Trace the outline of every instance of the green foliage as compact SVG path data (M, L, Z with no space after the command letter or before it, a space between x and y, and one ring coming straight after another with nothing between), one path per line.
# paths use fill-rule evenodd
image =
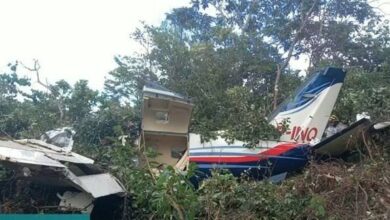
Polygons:
M198 203L194 188L192 186L188 178L192 176L187 173L186 175L178 174L176 170L170 166L169 166L163 170L157 178L156 183L154 186L154 191L151 195L151 209L156 214L156 218L171 219L169 218L184 219L194 219L195 215L197 212Z
M124 146L118 143L112 147L105 147L100 150L94 155L99 159L100 163L113 172L123 182L131 197L131 204L127 207L130 211L132 218L141 219L147 218L164 219L194 219L197 213L198 203L198 197L194 188L188 179L193 175L194 167L192 167L185 173L179 173L173 168L170 165L160 172L157 177L155 171L147 166L138 167L136 161L145 157L135 146L129 145Z
M272 184L266 181L258 182L257 181L239 180L231 174L227 173L220 173L214 172L212 177L204 181L199 190L199 198L202 209L200 213L201 217L207 219L244 219L290 219L303 218L308 215L311 208L313 199L309 196L305 197L300 197L290 185L284 185L280 186ZM320 217L322 213L315 214L311 217Z
M223 130L227 140L238 139L255 144L260 139L275 136L276 132L268 124L265 118L272 109L277 65L281 63L286 52L291 48L294 58L304 54L310 57L311 67L318 67L324 64L347 65L359 65L363 68L372 71L376 65L386 66L386 53L388 46L388 27L373 10L365 0L349 1L282 1L278 2L264 1L256 2L231 0L227 1L192 1L192 6L174 9L158 27L144 25L131 36L145 48L145 53L116 58L119 67L110 73L110 77L106 82L106 91L111 97L135 101L135 109L139 108L142 86L149 80L158 81L169 89L191 97L195 103L190 131L201 134L204 139L214 138L217 131ZM287 69L282 75L279 84L280 94L276 102L282 102L300 82L300 77ZM217 12L214 16L205 12L205 8L214 8ZM360 34L363 30L367 30L367 34ZM301 31L296 37L292 34ZM303 24L301 19L308 19Z
M195 104L190 130L201 134L206 139L213 137L218 130L228 130L237 125L228 135L230 137L255 142L255 137L260 138L274 134L272 128L268 126L265 118L271 109L268 108L272 98L273 79L276 66L273 60L278 56L275 50L261 40L253 41L246 36L237 35L232 29L218 26L213 29L211 33L207 33L212 38L202 41L208 37L197 35L200 39L195 39L194 35L190 37L178 21L172 21L168 20L159 28L147 26L136 32L135 37L142 45L146 39L149 53L142 56L126 57L117 60L121 63L118 68L110 73L111 77L106 84L106 88L115 94L127 93L136 96L135 100L139 100L141 89L146 80L154 79L174 91L191 97ZM235 134L235 132L254 123L258 127L249 134ZM254 106L254 108L237 111L233 111L230 106L239 101L246 106ZM239 96L235 96L233 90L241 90L247 93L248 98L241 101ZM236 119L251 110L251 114L244 123L237 124ZM159 78L151 77L150 70L159 74ZM177 14L167 16L172 19L179 19ZM196 27L187 27L195 31ZM252 119L256 119L251 123L247 123ZM144 64L143 69L138 66ZM136 107L140 103L136 101ZM198 25L194 23L190 25Z
M17 137L21 137L22 133L30 129L33 124L33 122L30 117L30 113L25 111L27 110L29 105L17 103L11 103L13 102L5 104L5 103L0 104L1 105L0 128L0 136Z
M0 74L0 97L2 102L8 100L15 98L20 92L20 87L24 87L29 86L31 85L29 80L25 78L19 78L17 74L13 71L14 72Z
M321 217L325 217L326 212L325 209L325 199L320 196L316 195L310 199L309 205L308 207L313 210L315 215Z
M68 112L71 121L77 121L81 120L91 112L93 107L95 106L97 102L98 92L93 90L88 87L88 82L85 80L79 80L81 81L76 82L69 100L67 100Z
M124 56L126 57L116 57L115 60L116 64L119 66L109 73L109 78L106 79L105 83L105 87L104 96L113 100L118 101L124 101L128 102L132 101L139 105L142 96L141 92L144 85L146 81L151 80L156 80L157 78L153 72L148 68L147 60L139 58Z
M76 123L74 123L74 127L77 133L76 134L75 139L79 144L89 146L110 145L120 136L127 135L133 140L137 137L138 131L138 126L139 120L132 107L128 105L123 106L116 102L106 101L108 102L103 103L97 111L90 113L84 117Z
M14 64L8 64L9 72L7 73L0 74L0 136L13 136L13 135L17 136L21 132L27 129L30 125L31 121L28 115L29 114L27 110L30 105L21 103L17 99L18 95L22 95L23 93L21 90L26 87L30 86L30 81L25 78L20 78L16 73L18 64L17 62Z
M235 87L226 91L226 115L224 125L225 131L222 136L230 140L238 139L247 141L249 146L254 146L258 144L258 140L273 139L277 139L279 133L272 127L268 125L268 121L265 119L264 115L268 113L265 107L254 100L258 97L253 96L247 88L243 87Z
M312 0L305 0L273 1L269 0L259 1L240 0L216 1L206 0L198 1L192 1L192 8L186 9L190 11L195 8L197 13L201 13L207 8L213 8L219 13L214 17L210 18L211 22L238 29L242 34L254 39L258 37L271 39L272 45L282 50L284 55L292 46L293 52L292 56L299 56L305 54L309 56L311 64L315 67L323 60L331 59L336 65L345 64L358 63L365 66L375 65L372 59L364 60L364 57L372 57L375 46L358 37L369 24L373 27L377 27L379 20L379 16L366 0L343 1L335 0L318 1ZM371 28L370 35L375 36L374 32ZM368 47L374 49L367 51L366 48ZM370 39L380 39L374 37ZM360 60L355 63L354 60ZM380 28L376 31L380 32Z
M390 83L390 72L369 72L358 69L352 69L347 75L342 91L335 108L335 113L339 115L339 118L343 119L349 122L355 121L355 115L359 113L366 112L369 114L374 121L379 121L388 120L390 117L390 91L389 87Z

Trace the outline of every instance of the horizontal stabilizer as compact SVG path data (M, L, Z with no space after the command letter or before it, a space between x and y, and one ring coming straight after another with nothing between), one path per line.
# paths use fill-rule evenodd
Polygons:
M323 140L317 144L313 146L314 152L317 156L326 156L335 157L340 156L344 153L355 148L357 145L357 141L361 140L362 134L370 125L370 120L363 118L345 129Z

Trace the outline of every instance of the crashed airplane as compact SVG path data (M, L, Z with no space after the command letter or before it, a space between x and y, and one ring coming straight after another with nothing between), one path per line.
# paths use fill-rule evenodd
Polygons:
M185 170L189 163L197 163L199 180L210 175L212 169L227 169L236 176L246 175L258 179L270 178L283 179L287 173L301 169L308 163L310 157L337 157L354 148L356 141L361 137L361 133L369 128L371 123L368 119L363 118L342 131L326 139L322 139L325 128L345 78L346 72L340 69L329 67L314 73L292 96L269 116L269 123L277 128L282 134L279 140L275 141L265 140L250 148L242 141L228 143L221 136L208 142L202 142L199 134L188 133L193 105L190 99L181 95L170 91L156 84L145 85L143 92L142 127L138 143L140 147L153 148L158 154L154 160L162 166L167 165L175 166L179 170ZM55 193L58 202L54 208L69 212L91 213L92 219L115 219L113 210L120 208L118 201L124 198L126 194L124 187L114 176L101 170L95 165L93 160L73 152L72 147L73 141L71 137L75 133L69 128L65 128L48 132L42 136L40 140L29 139L19 140L0 139L0 165L14 171L8 181L20 180L43 185L50 186ZM371 127L375 130L390 126L388 122ZM288 127L283 126L284 122L288 122ZM8 183L0 182L1 186Z
M1 182L3 190L7 182L22 181L35 184L49 186L46 190L50 188L55 190L58 203L54 208L67 212L77 212L86 213L100 217L106 216L109 220L107 206L110 206L113 199L118 201L125 196L125 190L121 183L111 174L104 172L95 165L93 160L78 154L71 151L73 140L67 137L67 131L61 130L48 132L42 136L42 140L29 139L17 140L0 139L0 164L13 172L12 176L6 181ZM100 207L105 205L106 209ZM103 211L107 213L96 213ZM93 207L101 206L97 209ZM38 197L44 197L44 194ZM113 210L118 207L112 207ZM54 144L46 143L49 142Z
M190 163L196 163L201 178L207 177L213 169L226 169L237 176L244 174L257 179L272 177L283 178L289 172L298 170L306 165L311 155L324 156L338 156L346 152L351 147L346 143L353 137L358 137L362 129L366 129L369 123L367 119L362 119L346 129L340 134L321 141L326 126L347 73L341 69L329 67L312 74L310 78L293 94L291 98L282 103L269 117L269 123L279 129L283 133L278 141L264 140L254 147L248 148L244 142L238 141L227 143L222 137L206 142L201 141L200 135L188 132L193 105L190 99L175 93L155 84L144 86L144 97L142 125L142 131L139 143L142 146L150 147L160 154L155 159L157 163L171 165L182 170ZM284 122L288 122L287 129L282 126Z

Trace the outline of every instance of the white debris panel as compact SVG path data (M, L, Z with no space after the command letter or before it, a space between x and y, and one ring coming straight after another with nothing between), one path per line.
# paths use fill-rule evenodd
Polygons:
M67 187L73 187L74 189L88 195L83 197L90 197L94 199L105 196L112 195L116 195L121 196L125 195L125 190L121 183L114 177L110 174L102 171L95 165L93 160L73 152L67 151L60 147L38 140L24 139L26 140L8 140L0 139L0 162L3 166L18 170L22 170L25 174L27 170L29 174L24 176L31 176L31 180L44 184L53 184L52 180L54 174L54 179L58 179L58 182Z

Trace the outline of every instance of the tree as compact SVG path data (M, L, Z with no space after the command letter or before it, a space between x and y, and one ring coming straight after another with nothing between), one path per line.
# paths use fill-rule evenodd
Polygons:
M293 0L278 1L220 0L215 1L205 0L194 0L192 7L199 11L203 11L207 8L214 8L217 12L217 16L218 24L224 24L228 25L244 35L260 38L270 42L281 54L282 59L276 60L277 64L275 81L274 86L274 97L273 102L274 108L280 102L279 93L279 80L282 74L288 66L291 58L305 55L309 57L309 69L318 67L322 60L333 60L335 64L342 65L348 65L352 59L356 59L357 56L352 56L351 50L357 49L359 42L355 41L355 36L361 32L367 23L376 24L380 21L378 16L366 0L355 0L351 1L343 0L307 0L303 1Z
M389 87L390 83L390 70L380 71L367 71L360 68L354 68L349 71L342 91L335 108L335 113L346 122L350 123L356 120L355 116L359 113L366 112L370 115L373 121L387 121L390 117L390 91Z
M157 80L156 76L145 64L145 60L139 57L123 56L125 57L116 57L115 61L119 66L109 73L109 78L105 82L105 88L104 93L109 97L117 101L133 102L138 103L141 101L141 92L144 85L146 81L151 80Z
M28 116L28 112L22 111L26 108L22 108L22 104L18 100L18 95L25 94L22 92L23 88L30 86L30 81L25 78L21 78L16 74L19 63L16 62L8 64L9 69L7 73L0 74L0 136L17 136L19 132L28 129L30 124L30 120Z
M230 89L243 86L248 88L250 98L244 100L251 103L244 103L250 107L253 103L254 108L247 109L258 113L251 115L257 117L257 121L262 121L261 125L267 125L265 117L269 111L258 111L260 107L269 102L269 95L273 72L275 71L274 58L278 56L276 51L266 43L258 40L255 45L248 37L239 35L231 29L222 27L216 27L201 37L201 31L195 29L199 23L183 24L177 21L172 21L168 18L178 19L184 23L185 19L180 17L183 11L174 11L160 27L145 26L143 30L136 32L137 39L148 40L148 53L141 56L126 57L119 60L119 67L110 73L111 77L106 83L106 93L123 94L128 97L137 97L136 101L140 100L142 85L148 80L157 80L167 88L185 95L192 97L195 103L191 130L200 133L206 137L213 136L214 131L231 129L234 124L232 120L227 120L233 112L227 110L233 100L228 100L227 95ZM188 29L192 29L199 35L192 35ZM269 133L269 128L262 130L265 135ZM206 20L199 25L207 25ZM245 138L241 134L235 138ZM236 112L237 117L240 112Z
M79 80L79 81L75 83L72 93L67 101L69 120L74 121L72 122L77 122L81 120L90 113L91 113L93 107L96 106L97 102L98 92L93 90L88 87L88 81L84 80Z

